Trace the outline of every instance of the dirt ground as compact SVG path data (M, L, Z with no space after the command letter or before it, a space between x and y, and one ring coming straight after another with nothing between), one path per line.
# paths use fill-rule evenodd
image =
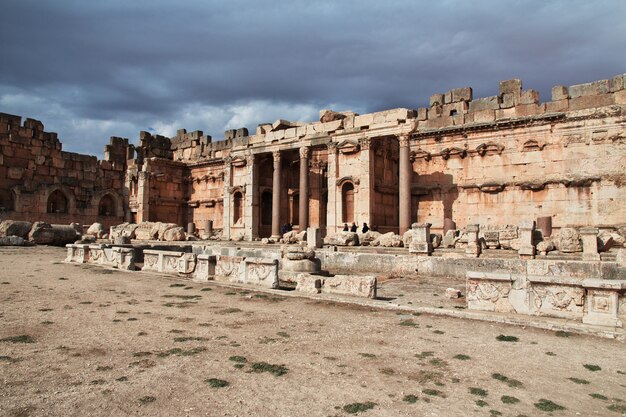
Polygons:
M301 298L244 291L139 272L125 272L63 262L64 248L0 248L0 415L7 416L347 416L354 412L364 416L616 416L626 414L626 344L611 340L429 315L412 315ZM518 341L498 340L511 335Z

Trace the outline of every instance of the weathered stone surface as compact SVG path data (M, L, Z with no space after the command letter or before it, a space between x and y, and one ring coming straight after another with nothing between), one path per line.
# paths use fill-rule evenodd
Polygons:
M292 260L315 259L315 251L307 247L297 246L287 246L284 251L284 257L287 259Z
M580 236L577 230L573 228L566 228L568 227L559 229L558 236L554 243L556 247L560 252L569 253L582 252L582 245L580 240Z
M284 234L282 238L283 242L287 244L295 244L300 243L304 241L306 241L306 231L299 232L295 231L289 231Z
M158 227L155 228L155 223L149 222L143 222L136 226L138 227L135 230L135 239L140 240L154 240L158 239Z
M456 299L461 297L462 295L461 291L457 289L453 288L447 288L445 292L447 298L452 299Z
M441 246L442 242L443 239L442 234L436 233L431 233L430 236L430 240L432 244L433 248L438 248Z
M96 222L91 225L88 229L86 233L86 234L91 235L98 239L102 239L105 234L106 234L106 230L104 227L101 223Z
M297 284L296 287L296 291L301 292L312 294L320 294L322 287L322 279L320 276L312 275L305 273L301 273L296 276L295 280Z
M337 120L343 120L346 116L343 114L330 110L324 110L320 111L320 122L324 123L331 122Z
M454 248L459 238L457 230L448 230L443 238L442 242L442 246L445 248Z
M33 243L19 236L2 236L4 237L0 237L0 246L29 246L33 245Z
M86 234L88 235L82 235L81 239L75 242L77 244L92 244L96 242L96 237L92 235Z
M324 242L326 245L345 246L359 246L359 238L357 233L351 232L339 232L339 233L332 235L327 236L324 238Z
M110 227L109 238L112 240L119 236L125 236L131 239L135 239L135 230L138 226L136 224L128 223L122 223L122 224L115 226Z
M370 246L372 242L382 235L378 232L374 231L369 231L365 233L359 233L358 235L360 244L363 246Z
M409 230L408 230L403 234L402 239L404 247L410 247L410 245L413 239L413 233L411 229Z
M243 262L243 274L238 274L236 282L251 285L260 286L268 288L278 288L279 284L278 273L278 259L247 257Z
M166 241L182 241L186 240L186 235L183 227L177 227L168 228L163 234L161 240Z
M115 237L113 240L113 244L118 245L127 245L131 244L131 239L127 236L122 235Z
M376 277L372 276L340 275L335 275L334 277L323 278L322 293L349 295L361 297L376 298L377 290L377 282Z
M403 247L403 243L402 238L398 235L394 234L393 232L389 232L381 235L375 239L370 243L371 246L392 247Z
M323 247L323 240L321 236L321 232L319 228L309 227L306 232L307 240L306 238L308 247L314 249Z
M35 222L33 225L29 234L29 240L37 244L46 245L54 245L63 246L67 244L72 243L81 238L81 234L76 230L75 226L69 225L52 225L42 222Z
M554 244L552 240L548 238L543 238L545 239L538 243L536 247L537 251L545 255L548 252L553 251L556 249Z
M27 221L4 220L0 224L0 237L18 236L22 238L27 239L30 231L32 227L32 223Z

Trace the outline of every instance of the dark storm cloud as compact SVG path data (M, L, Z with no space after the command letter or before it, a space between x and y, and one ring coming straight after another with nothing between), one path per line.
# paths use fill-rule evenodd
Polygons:
M426 106L430 94L468 85L474 87L475 96L496 95L498 80L522 77L525 87L541 90L543 100L548 100L551 86L592 81L626 71L626 2L620 0L590 1L395 1L391 2L349 1L111 1L106 2L5 0L0 18L3 61L0 71L0 111L41 118L48 128L57 129L67 148L98 153L107 134L136 137L139 130L158 125L166 133L177 127L206 130L216 135L234 123L248 123L248 127L280 117L315 117L315 111L328 105L364 112L396 107Z

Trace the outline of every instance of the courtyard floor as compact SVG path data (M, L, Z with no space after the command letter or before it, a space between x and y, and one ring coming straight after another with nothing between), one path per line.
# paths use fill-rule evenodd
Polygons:
M626 414L626 344L615 340L494 323L390 310L196 283L158 275L63 263L65 248L38 247L20 248L2 247L0 257L0 416L95 416L130 415L221 416L393 416L616 416ZM442 292L448 285L463 290L461 282L420 277L382 280L381 296L393 298L396 304L463 309L463 301L447 300Z

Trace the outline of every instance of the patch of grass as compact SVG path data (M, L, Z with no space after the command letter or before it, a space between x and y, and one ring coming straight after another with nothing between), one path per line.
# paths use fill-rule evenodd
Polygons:
M166 357L174 355L177 356L192 356L207 350L207 348L203 347L197 347L186 350L180 348L176 348L170 349L166 351L160 352L156 355L159 357Z
M198 341L204 341L209 340L205 337L199 336L185 336L181 337L176 337L174 338L174 342L179 342Z
M559 337L563 337L567 338L571 336L572 334L568 332L559 330L555 332L555 336Z
M505 404L515 404L520 402L521 401L517 398L512 396L503 395L501 398L501 401Z
M235 292L228 292L224 293L224 295L237 295L237 293Z
M285 338L289 338L290 336L289 334L283 331L279 331L281 332L277 332L277 335L282 337Z
M404 319L399 322L400 327L401 326L412 327L419 327L419 324L415 323L412 319Z
M123 377L116 378L116 381L120 382L124 382L128 381L128 377L126 376L121 376Z
M259 340L259 344L269 344L274 343L278 341L278 339L266 337L264 336Z
M194 287L192 286L187 286L183 289L186 290L194 289Z
M242 310L238 308L225 308L227 309L223 309L217 312L217 314L228 314L242 312Z
M567 409L565 407L553 402L553 401L546 399L541 399L536 403L534 403L534 406L538 409L542 411L550 412L563 410Z
M509 387L516 388L520 387L523 385L521 381L514 379L512 379L508 377L498 373L494 373L493 375L492 373L492 378L502 382L505 382Z
M476 399L475 403L477 406L482 407L488 406L488 403L483 400L479 400L481 399L477 400Z
M500 411L492 409L492 410L489 411L490 415L493 416L500 416L503 414Z
M427 395L432 396L436 396L444 398L446 397L444 393L438 390L434 389L424 389L422 392Z
M12 336L1 339L0 338L0 342L13 343L35 343L34 339L31 336L27 335L21 335L17 336Z
M17 361L17 360L9 356L2 355L1 357L0 355L0 362L7 362L12 363Z
M428 357L432 357L433 356L435 352L431 351L424 351L419 354L415 354L414 356L419 359L424 359Z
M594 372L599 371L602 369L600 366L591 364L585 364L582 366L590 371Z
M433 333L436 334L445 334L445 332L440 330L433 330Z
M236 356L230 356L229 359L231 361L239 363L246 363L248 359L242 356L238 356L234 355Z
M604 400L608 400L608 397L605 396L601 394L597 393L591 393L593 394L589 394L592 398L597 399Z
M113 369L113 367L111 366L98 366L96 369L96 371L109 371Z
M137 335L138 336L143 336L147 335L147 332L141 331L142 332L138 332Z
M438 358L434 358L430 360L429 359L429 364L440 367L441 366L446 366L447 364L448 363L443 360Z
M46 312L53 311L53 309L51 308L42 308L38 310L41 312Z
M205 384L206 383L212 388L222 388L230 385L230 383L224 380L219 379L215 378L210 378L205 380Z
M422 315L422 313L418 312L413 312L412 315L418 317Z
M417 402L419 398L418 396L412 394L408 394L403 397L403 401L407 402L412 404Z
M463 354L459 354L455 356L452 358L459 360L464 360L462 361L469 360L472 358L470 356Z
M626 405L622 404L612 404L608 406L607 405L607 409L615 412L625 414L626 412Z
M145 405L153 402L156 401L156 398L152 396L145 396L139 399L140 404Z
M183 287L187 286L184 284L177 283L169 285L169 287L174 288Z
M146 351L141 351L139 352L134 352L132 356L135 357L142 357L151 356L152 354L152 352Z
M343 409L346 413L351 414L357 414L372 409L378 405L377 403L371 402L367 401L369 402L361 403L353 403L343 406Z
M375 354L367 353L359 353L360 356L367 358L376 358L376 355Z
M469 389L469 393L473 395L476 395L481 397L485 397L488 395L488 391L484 389L475 387L470 387Z
M184 330L176 329L172 329L168 331L168 333L181 334L185 332Z
M68 279L64 277L60 277L60 278L57 279L59 280L68 280Z
M496 336L496 340L504 342L515 342L519 341L518 337L513 336L501 335L503 334Z
M181 302L168 302L163 304L164 307L186 308L191 306L197 304L197 301L185 301Z
M549 351L544 353L547 355L550 356L558 356L553 352Z
M259 373L268 372L278 377L283 375L288 372L288 368L284 365L280 365L270 364L266 362L256 362L251 364L252 372Z
M395 370L391 368L381 368L379 372L385 375L393 375L395 374Z
M202 288L200 291L204 292L208 291L212 291L212 288L204 287L206 288Z
M138 319L133 317L131 317L126 320L128 321L138 321Z
M572 377L569 378L569 380L577 384L580 384L585 385L590 384L590 382L586 380L578 378Z
M82 301L84 302L79 302L79 304L85 305L89 305L93 303L90 301Z
M98 380L94 380L90 381L90 385L101 385L106 383L107 382L103 379L96 379Z
M203 297L200 295L183 295L169 294L165 294L167 295L163 295L162 298L175 298L185 300L195 300L200 299Z
M50 321L42 321L41 324L46 325L50 325L55 323L51 321Z

